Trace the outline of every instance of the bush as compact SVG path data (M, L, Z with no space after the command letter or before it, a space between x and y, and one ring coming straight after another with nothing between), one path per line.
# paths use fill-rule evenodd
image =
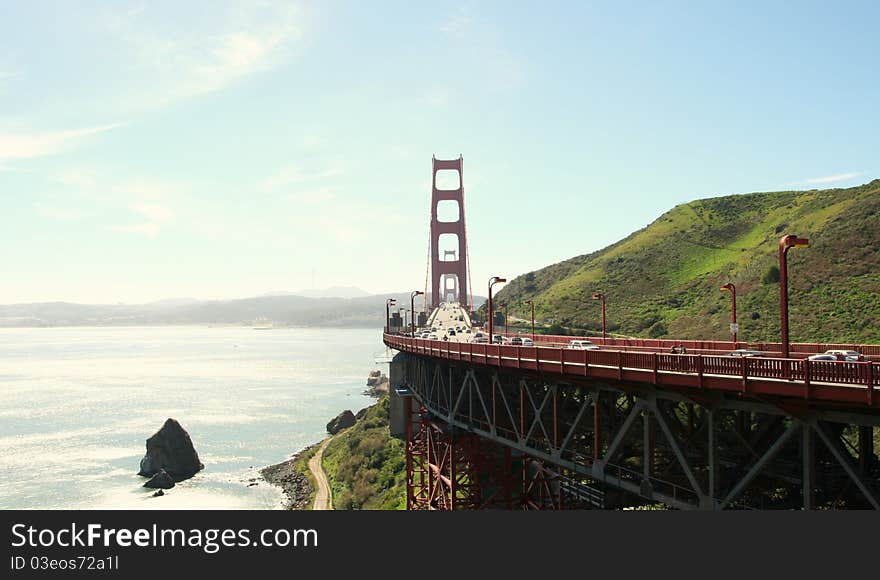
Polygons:
M780 271L778 265L771 265L762 277L762 283L767 284L779 283L780 279Z

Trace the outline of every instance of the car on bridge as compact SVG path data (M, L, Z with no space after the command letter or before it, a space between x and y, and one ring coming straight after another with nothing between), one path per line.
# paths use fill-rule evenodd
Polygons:
M758 350L752 349L737 349L727 353L726 356L737 357L764 357L767 355L763 352Z
M838 358L836 355L821 353L822 354L817 354L806 357L811 361L832 361L843 360L842 358Z
M851 350L847 350L831 349L833 350L828 350L823 354L838 357L837 360L856 361L862 361L866 360L864 356L857 351Z
M510 344L514 346L527 346L529 347L534 346L534 342L530 338L526 337L514 337L510 339Z
M587 350L600 350L599 346L595 345L595 344L588 340L571 340L566 348L572 349Z

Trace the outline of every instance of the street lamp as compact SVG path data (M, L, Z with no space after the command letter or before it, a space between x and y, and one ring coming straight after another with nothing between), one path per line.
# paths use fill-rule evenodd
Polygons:
M599 292L593 294L592 299L595 300L601 300L602 324L602 335L603 341L606 337L606 298L604 293L597 293Z
M421 291L413 291L411 294L411 310L412 314L411 325L411 336L414 337L415 335L415 318L414 301L414 297L425 293Z
M730 283L726 283L720 287L720 290L726 290L731 292L732 304L731 332L733 337L734 348L736 348L738 328L736 310L736 289L734 284Z
M492 292L492 288L495 283L505 283L507 279L496 276L494 276L488 280L488 296L487 309L489 324L489 337L490 345L493 341L494 336L493 333L493 311Z
M534 300L525 300L524 303L529 304L531 308L531 319L532 337L533 342L535 338L535 325L534 304Z
M791 234L782 237L779 242L780 280L780 299L782 343L782 354L783 358L789 358L789 334L788 297L787 264L787 253L790 248L795 247L807 247L809 243L808 239L796 237L798 236Z
M392 298L388 298L386 301L386 332L390 332L390 305L396 304L396 300Z

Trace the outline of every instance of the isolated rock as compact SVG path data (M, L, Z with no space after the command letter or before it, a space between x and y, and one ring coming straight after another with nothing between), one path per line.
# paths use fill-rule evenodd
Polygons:
M160 430L146 440L146 453L140 464L139 475L151 477L163 470L175 481L181 481L192 476L204 468L186 430L175 420L169 417Z
M172 489L175 485L174 479L163 469L161 469L148 481L144 485L144 487L155 489Z
M343 429L353 426L356 422L355 416L351 410L345 410L327 424L326 428L329 433L334 435Z
M160 497L165 495L164 491L161 488L154 493L153 492L152 497Z

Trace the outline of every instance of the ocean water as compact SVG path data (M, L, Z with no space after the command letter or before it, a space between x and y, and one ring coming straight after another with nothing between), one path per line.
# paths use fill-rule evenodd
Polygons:
M355 412L373 402L362 394L369 370L380 368L387 373L387 365L377 365L373 359L384 352L380 330L283 328L259 330L248 327L79 327L0 330L0 508L93 509L170 509L181 508L268 509L281 507L284 499L279 489L258 479L258 469L286 459L304 447L323 438L326 423L344 408ZM147 439L171 416L187 429L206 468L190 480L180 483L160 498L142 486L145 479L136 475Z

